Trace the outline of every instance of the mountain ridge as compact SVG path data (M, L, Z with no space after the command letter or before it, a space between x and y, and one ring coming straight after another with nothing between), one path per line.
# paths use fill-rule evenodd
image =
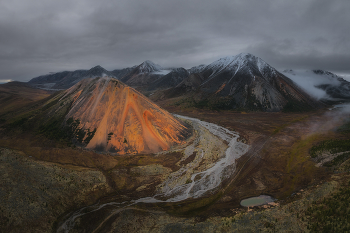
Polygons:
M69 88L80 81L85 78L89 78L108 75L114 77L113 73L105 69L99 65L93 67L88 70L84 70L66 71L49 74L36 77L30 80L28 83L30 85L38 88L50 90L63 90Z

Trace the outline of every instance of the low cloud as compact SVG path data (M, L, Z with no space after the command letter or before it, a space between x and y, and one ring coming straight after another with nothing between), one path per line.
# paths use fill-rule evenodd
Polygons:
M345 103L347 104L338 104L331 108L320 117L326 119L321 122L317 121L317 120L309 122L309 130L308 135L330 131L332 131L338 128L346 122L349 122L350 118L350 103Z
M318 85L325 84L330 84L335 86L340 85L340 82L335 78L329 77L331 76L315 74L312 70L287 70L282 73L292 80L305 91L310 95L317 99L331 99L324 90L317 88Z

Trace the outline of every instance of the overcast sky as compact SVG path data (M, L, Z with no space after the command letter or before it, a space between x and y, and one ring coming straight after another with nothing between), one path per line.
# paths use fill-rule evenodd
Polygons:
M342 74L350 74L350 0L242 0L238 1L230 0L92 0L0 0L0 80L10 80L27 81L39 75L66 70L87 69L99 64L108 70L133 66L149 59L162 66L182 67L187 68L201 64L208 64L222 57L235 55L242 52L248 52L260 57L274 67L281 70L286 68L297 69L323 69Z

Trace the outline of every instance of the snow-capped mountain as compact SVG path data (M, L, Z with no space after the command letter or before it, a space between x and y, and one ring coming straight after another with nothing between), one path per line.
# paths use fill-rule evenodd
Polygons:
M295 110L311 108L320 106L320 104L306 93L289 79L268 64L260 58L248 53L242 53L235 56L222 58L208 65L199 74L193 74L172 90L168 91L169 96L173 96L177 93L183 94L189 91L193 93L192 98L198 103L215 107L231 109L245 109L269 111L279 111L283 109Z
M84 70L66 71L50 74L44 75L31 79L28 83L33 86L38 88L52 90L57 90L66 89L74 85L80 81L85 78L89 78L107 76L105 75L114 77L113 73L108 71L99 65L94 67L89 70Z
M158 72L164 69L159 65L152 62L153 61L146 60L146 61L142 63L137 67L140 73L147 73Z
M205 82L201 84L202 86L207 83L211 83L211 80L215 78L224 72L233 72L232 79L238 72L253 76L256 74L259 74L259 76L267 80L276 75L276 70L260 58L248 53L242 53L235 56L232 56L221 58L205 67L201 73L206 77Z
M207 66L203 64L200 65L196 66L195 66L189 69L188 70L189 73L191 74L195 73L199 73Z
M126 84L134 87L138 87L147 85L155 81L161 77L171 72L171 70L169 70L165 69L158 65L148 60L144 62L137 66L127 74L122 77L118 78Z
M335 101L350 100L350 82L346 81L341 77L335 74L328 71L320 70L284 70L282 73L294 81L294 82L308 93L318 99L321 99L329 101Z

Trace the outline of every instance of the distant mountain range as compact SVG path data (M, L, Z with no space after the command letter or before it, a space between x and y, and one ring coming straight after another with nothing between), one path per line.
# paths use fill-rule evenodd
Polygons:
M59 90L66 89L74 85L83 79L88 78L100 77L107 76L116 78L128 85L134 87L143 87L147 86L147 90L151 90L159 88L168 88L174 85L176 85L186 77L188 71L183 68L170 68L166 69L150 61L145 61L139 65L128 68L120 69L109 71L100 66L93 67L89 70L66 71L44 75L32 79L27 83L37 88L49 90ZM147 85L152 84L151 87ZM184 77L181 77L183 73Z
M87 70L65 71L52 74L43 75L32 79L28 82L31 85L40 89L55 90L67 89L80 81L85 78L99 77L104 76L115 76L113 72L108 71L99 65Z
M88 78L108 76L115 78L132 87L136 88L145 94L154 94L154 99L164 98L183 97L184 102L190 102L197 107L205 107L223 109L246 109L268 111L279 111L283 109L296 110L323 107L319 100L331 100L350 99L350 83L330 72L319 70L312 71L312 78L321 77L311 86L306 85L298 79L300 73L290 70L279 72L260 58L248 53L242 53L237 55L222 58L208 65L199 65L187 70L183 68L164 68L150 61L146 61L133 67L108 71L100 66L96 66L89 70L67 71L40 76L29 81L29 84L38 88L51 90L67 89L83 79ZM325 93L324 97L320 92Z

